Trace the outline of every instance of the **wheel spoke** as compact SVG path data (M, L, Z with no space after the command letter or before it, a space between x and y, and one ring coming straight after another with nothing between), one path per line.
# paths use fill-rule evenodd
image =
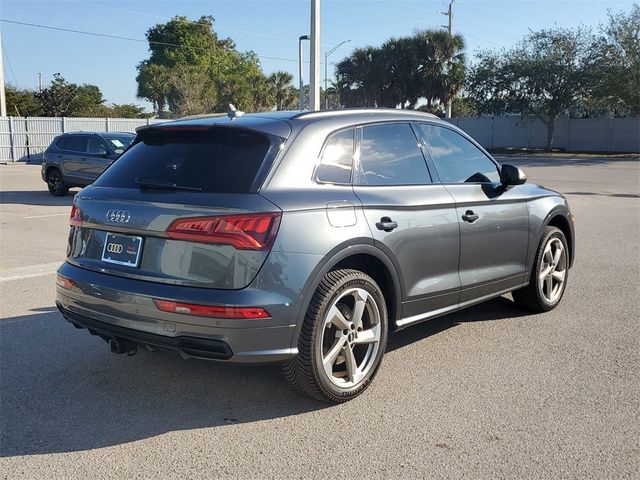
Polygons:
M373 326L369 329L358 332L357 337L354 341L355 344L369 344L378 342L379 338L379 324Z
M563 251L563 247L561 243L559 242L558 242L553 259L553 263L556 265L558 265L560 261L561 256Z
M366 305L369 295L366 291L359 289L355 293L355 303L353 313L352 320L356 329L361 328L362 326L362 319Z
M349 324L340 310L334 305L331 309L327 317L327 324L332 323L337 329L342 330L349 330Z
M553 283L552 276L547 276L545 280L546 290L547 288L547 294L546 296L548 300L551 300L552 296L553 288Z
M565 278L565 271L554 271L552 274L553 279L557 280L558 282L563 283Z
M358 368L356 360L353 351L350 347L347 347L344 352L345 363L348 376L350 381L356 382L356 376Z
M326 373L331 376L333 375L333 365L336 359L342 350L347 341L347 336L341 335L336 341L333 345L329 351L323 358L323 365Z
M547 262L545 263L551 263L553 260L553 258L551 250L551 243L548 243L545 248L543 255L543 259Z
M544 280L552 271L553 269L554 268L550 265L540 272L539 277L540 280Z

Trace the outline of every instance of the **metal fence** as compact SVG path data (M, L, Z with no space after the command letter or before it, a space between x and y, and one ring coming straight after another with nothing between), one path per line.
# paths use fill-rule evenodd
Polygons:
M136 128L140 126L163 121L154 119L91 118L63 117L10 117L8 118L0 118L0 161L21 161L28 160L39 161L44 151L56 136L66 132L87 131L134 132Z
M91 118L10 117L0 119L0 161L40 160L43 152L55 137L61 133L77 131L119 131L134 132L138 126L164 121L152 119ZM556 120L553 148L576 152L640 152L640 117L630 118L576 119L564 116ZM524 118L517 116L503 116L501 117L468 117L454 118L450 121L467 132L487 149L513 148L518 149L540 149L546 146L546 127L540 120L533 118Z
M556 120L552 148L572 152L640 152L640 117L630 118L602 118L578 119L561 116ZM546 147L547 129L543 122L534 117L502 116L500 117L468 117L454 118L449 121L464 130L487 149L542 149Z

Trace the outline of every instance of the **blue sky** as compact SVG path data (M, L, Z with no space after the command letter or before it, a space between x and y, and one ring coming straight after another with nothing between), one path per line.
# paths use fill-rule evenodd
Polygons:
M17 21L143 39L147 29L177 14L196 19L203 15L211 15L216 19L215 28L220 36L231 36L240 50L252 50L262 57L262 67L267 74L277 70L288 70L297 78L297 38L309 30L309 0L134 0L122 1L88 0L0 0L0 18ZM109 103L135 103L149 107L148 103L136 98L136 65L149 55L146 43L74 34L0 22L4 54L5 80L20 87L36 88L38 72L42 73L45 85L59 71L68 80L79 84L88 83L98 85ZM464 0L454 3L454 31L465 36L469 58L477 50L509 47L529 31L556 26L571 27L582 24L594 27L606 20L607 9L629 11L634 1L618 0L545 1L515 0L490 1L480 0ZM328 59L335 63L356 47L380 44L392 36L410 35L415 29L436 28L446 24L447 18L439 13L446 10L446 0L321 0L321 33L322 53L344 40L351 40Z

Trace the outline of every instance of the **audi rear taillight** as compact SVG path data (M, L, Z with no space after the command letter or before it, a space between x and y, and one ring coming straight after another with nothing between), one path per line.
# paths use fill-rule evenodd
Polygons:
M74 203L71 210L70 214L70 218L69 222L71 226L81 226L82 222L82 213L79 207Z
M192 304L158 299L153 299L154 303L159 310L171 313L177 313L198 316L219 318L228 319L257 319L270 318L270 314L265 309L258 307L236 307L209 305Z
M223 244L230 245L239 250L258 250L265 251L270 249L276 236L280 221L281 213L271 212L266 213L231 215L208 217L194 217L177 219L170 224L166 231L167 236L172 239L209 243Z

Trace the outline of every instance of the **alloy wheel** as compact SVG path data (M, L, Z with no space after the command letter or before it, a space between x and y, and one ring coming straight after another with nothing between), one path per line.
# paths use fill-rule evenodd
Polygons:
M556 237L550 238L545 247L540 265L538 277L538 287L543 297L548 303L553 304L559 299L562 294L566 277L567 269L567 260L566 251L561 240Z
M333 303L324 319L324 329L321 338L322 367L329 380L335 385L342 388L351 388L356 386L366 378L368 373L375 367L377 354L380 347L381 328L380 321L380 311L376 302L372 295L362 288L353 288L345 291Z

